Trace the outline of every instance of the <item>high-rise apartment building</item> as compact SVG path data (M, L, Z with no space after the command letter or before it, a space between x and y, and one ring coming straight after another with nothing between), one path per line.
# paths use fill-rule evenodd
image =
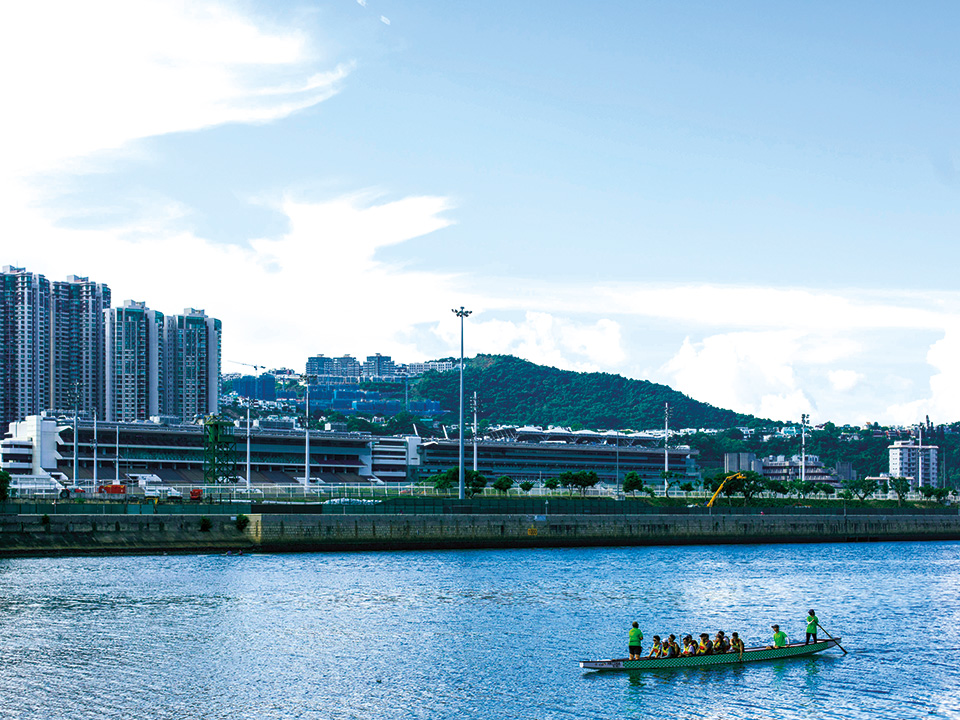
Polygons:
M111 422L146 420L163 412L164 350L162 340L164 317L162 313L148 309L145 303L127 300L122 307L104 309L104 376L104 419Z
M165 396L164 413L186 420L217 413L219 408L221 357L221 320L207 317L203 310L187 308L182 315L172 315L165 318L163 334L165 368L164 373Z
M111 291L106 285L90 281L87 277L69 276L66 281L53 281L51 289L51 332L50 397L46 407L61 410L77 407L80 411L93 412L100 418L104 419L105 399L104 348L105 344L104 311L111 305Z
M915 444L913 440L896 441L888 447L889 459L889 476L894 477L903 477L910 478L913 487L938 487L938 446L923 446Z
M28 272L23 268L4 266L0 275L0 426L5 427L7 423L21 420L27 416L38 414L48 406L51 390L50 366L51 358L51 301L49 281L42 275Z

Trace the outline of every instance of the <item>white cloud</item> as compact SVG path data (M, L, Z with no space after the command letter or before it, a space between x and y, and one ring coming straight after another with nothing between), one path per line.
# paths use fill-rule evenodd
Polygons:
M685 340L681 348L660 370L663 377L671 386L697 399L725 408L775 419L788 419L812 410L811 402L797 385L794 367L796 357L801 354L806 340L799 331L770 331L766 332L742 332L713 335L698 343Z
M104 150L119 148L133 140L166 133L193 130L229 122L262 122L278 118L327 98L347 72L347 65L318 72L306 37L294 30L267 32L251 20L221 3L179 3L162 0L102 0L98 2L40 2L6 3L0 11L0 60L11 72L5 73L5 110L0 121L0 144L6 173L26 174L42 170L61 169L65 161Z
M828 379L833 389L839 392L844 392L852 389L864 378L863 374L853 370L843 369L828 371Z
M527 312L522 322L496 320L467 319L468 328L465 332L465 354L470 355L480 352L488 354L512 354L537 363L568 370L591 371L609 368L625 360L619 324L608 319L600 319L593 323L579 323L543 312ZM450 318L444 318L435 328L436 333L450 348L458 348L460 327L457 318L451 314Z
M889 406L886 413L895 423L908 424L919 422L929 416L937 421L950 422L960 418L960 367L957 362L960 352L960 321L946 329L943 337L931 345L927 354L927 361L936 371L929 380L930 392L929 397Z

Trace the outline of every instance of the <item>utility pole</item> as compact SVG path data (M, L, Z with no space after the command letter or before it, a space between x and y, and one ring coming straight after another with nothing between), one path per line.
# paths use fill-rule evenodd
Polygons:
M806 425L809 415L805 413L801 417L802 421L801 440L802 451L801 456L801 483L805 483L805 470L806 462L805 447Z
M665 498L668 494L669 480L669 464L668 451L669 429L670 410L669 403L665 403L665 426L664 449L664 472Z
M460 318L461 329L460 366L459 405L459 445L458 460L459 482L459 492L458 496L461 501L465 499L464 443L464 319L470 315L473 311L465 310L462 305L459 309L452 309L452 312Z
M93 438L93 484L96 492L97 481L98 479L97 472L97 413L94 409Z
M251 430L250 407L248 403L247 411L246 456L246 487L248 498L251 485Z
M923 423L921 422L918 429L919 435L919 441L917 459L917 483L918 489L922 487L923 471L922 464L923 448L922 443L923 427Z
M74 404L75 408L73 435L73 480L74 486L78 486L77 470L78 472L78 446L79 424L79 409L80 381L76 381L75 386Z
M305 374L301 376L301 380L305 385L306 389L305 416L305 456L304 463L305 467L304 482L304 489L309 488L310 476L310 438L309 434L310 412L310 380L315 378Z
M620 465L619 461L620 449L620 430L617 428L616 435L616 476L615 480L616 490L616 495L619 500L620 494Z
M475 391L472 399L473 421L473 469L476 473L478 469L478 443L477 439L478 427L477 417L478 407L478 400L477 391Z

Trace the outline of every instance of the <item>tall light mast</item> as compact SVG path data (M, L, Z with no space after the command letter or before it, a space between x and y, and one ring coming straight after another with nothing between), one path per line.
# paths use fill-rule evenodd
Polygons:
M668 493L669 483L669 462L668 451L669 429L670 410L669 403L665 403L665 425L664 448L664 473L665 495L666 497Z
M801 483L805 483L806 456L805 453L805 447L806 425L809 415L805 413L801 417L802 421L801 438L802 453L801 454Z
M478 443L477 439L478 427L477 415L478 411L478 398L477 391L474 392L472 400L473 420L473 469L476 473L478 469Z
M452 312L460 318L461 329L460 360L459 411L459 443L458 460L459 482L459 492L458 496L460 500L465 499L464 441L464 319L470 315L473 311L465 310L462 305L459 309L452 309Z

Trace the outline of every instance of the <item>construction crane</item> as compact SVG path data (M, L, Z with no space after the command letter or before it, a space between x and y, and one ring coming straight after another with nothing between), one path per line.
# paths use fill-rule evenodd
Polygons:
M728 480L737 479L746 479L746 477L743 473L739 472L735 474L730 475L723 480L710 500L706 505L706 507L712 507L715 501L719 495Z
M237 361L228 360L225 362L234 363L232 364L242 365L254 368L256 373L259 375L261 370L265 370L267 366Z

